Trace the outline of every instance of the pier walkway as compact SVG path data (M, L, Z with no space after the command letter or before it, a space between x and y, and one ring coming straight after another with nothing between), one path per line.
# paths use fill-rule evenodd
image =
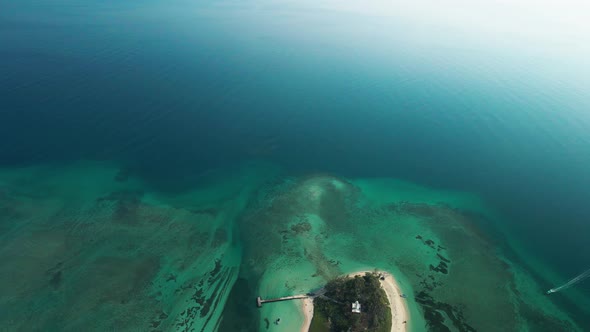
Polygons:
M283 301L292 300L309 298L313 299L316 297L323 297L333 301L335 301L329 298L324 295L326 292L325 288L321 288L311 293L282 297L273 299L269 299L263 300L260 296L256 298L257 306L258 307L262 307L262 303L266 303Z
M307 295L296 295L292 296L289 296L271 299L263 299L259 296L256 300L257 304L257 307L262 307L262 304L266 303L283 301L300 299L304 299L310 297Z

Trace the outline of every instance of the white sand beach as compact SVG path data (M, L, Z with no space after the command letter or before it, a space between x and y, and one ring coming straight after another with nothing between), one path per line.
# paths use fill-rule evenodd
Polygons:
M302 332L308 332L309 329L311 324L311 321L313 317L314 308L313 303L313 299L309 298L307 298L302 301L302 309L304 316L304 320L300 330Z

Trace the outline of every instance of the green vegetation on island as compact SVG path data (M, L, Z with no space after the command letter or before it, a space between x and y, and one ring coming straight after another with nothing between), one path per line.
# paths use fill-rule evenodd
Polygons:
M340 277L329 282L325 287L325 295L314 298L314 316L310 328L310 332L334 331L368 331L385 332L391 330L392 320L391 313L387 296L380 283L378 273L367 273L363 276L347 277L349 276ZM360 305L360 313L352 311L353 305L357 300Z

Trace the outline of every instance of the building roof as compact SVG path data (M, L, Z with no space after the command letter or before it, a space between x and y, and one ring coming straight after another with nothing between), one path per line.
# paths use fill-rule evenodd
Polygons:
M352 312L355 313L360 313L361 311L361 306L359 302L358 301L358 300L353 303L352 304Z

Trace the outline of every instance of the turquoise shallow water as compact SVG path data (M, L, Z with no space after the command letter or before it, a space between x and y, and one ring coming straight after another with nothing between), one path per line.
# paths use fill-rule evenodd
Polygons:
M172 196L152 191L143 183L132 178L122 179L117 169L105 164L83 163L77 165L37 167L2 172L2 255L7 263L2 267L2 322L9 330L74 330L82 328L95 330L120 329L125 330L151 327L172 330L174 326L212 329L219 319L224 302L237 277L241 261L240 240L234 237L235 220L244 208L257 184L269 174L265 168L245 169L234 177L194 191ZM198 303L202 310L196 314L194 307Z
M446 323L450 328L488 330L534 330L545 329L562 330L575 329L568 315L543 294L543 285L524 268L511 261L507 256L512 254L501 234L484 235L479 228L489 228L488 221L482 214L486 212L482 203L475 197L460 193L443 192L417 186L401 181L382 179L362 179L343 182L332 177L318 176L302 180L283 196L286 215L276 213L278 203L274 203L265 213L274 221L271 231L263 227L256 234L274 231L276 236L283 234L278 258L266 258L269 262L264 272L258 292L272 296L283 294L298 294L317 287L326 280L341 274L366 269L378 268L390 271L398 276L403 291L410 295L409 305L413 314L412 328L419 332L428 328L440 328L431 320L427 322L419 318L431 308L447 314ZM299 214L300 222L311 225L309 233L301 232L285 221L290 213ZM288 307L281 311L275 308L265 309L261 318L274 317L293 309ZM448 263L448 271L436 270L443 261ZM346 191L355 198L340 199L339 195ZM257 214L255 223L263 221L264 217ZM307 214L303 215L299 204L304 204ZM314 198L323 202L318 205L313 204ZM459 318L452 323L448 317ZM424 300L431 297L434 304ZM309 215L310 209L316 213ZM311 263L313 268L305 268ZM269 273L276 278L269 278Z
M586 5L550 7L522 3L458 2L444 6L428 2L276 1L208 2L142 0L131 3L25 0L1 5L0 18L0 252L0 323L16 330L155 330L250 331L265 330L264 318L283 317L285 324L269 328L291 330L301 319L294 302L256 308L251 304L256 295L277 296L309 291L338 274L377 267L395 273L410 296L413 329L494 330L566 331L590 329L588 281L548 297L542 294L588 268L590 259L586 236L590 231L588 155L590 51L585 43Z
M587 303L588 299L574 289L552 298L544 295L547 279L539 279L536 268L548 268L538 261L533 267L530 254L515 245L484 201L466 193L436 190L389 178L354 179L322 174L290 177L278 167L269 163L253 162L203 175L198 189L172 194L156 190L141 180L107 163L84 162L75 164L6 169L0 172L3 246L0 254L6 263L0 271L3 313L0 319L8 329L91 330L152 328L156 330L267 330L265 320L282 319L281 325L269 325L275 331L297 331L303 319L298 301L267 304L258 310L253 300L257 297L270 298L306 293L321 287L326 281L343 274L363 270L382 269L394 274L408 299L412 331L448 328L455 330L583 330L570 303Z

